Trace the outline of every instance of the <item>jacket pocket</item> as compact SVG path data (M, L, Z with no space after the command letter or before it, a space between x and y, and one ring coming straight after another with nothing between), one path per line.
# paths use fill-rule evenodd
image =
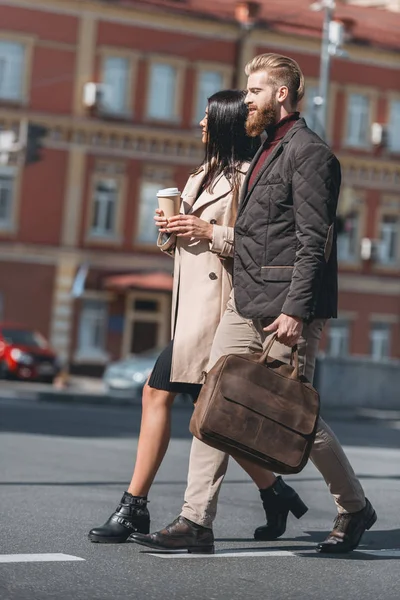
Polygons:
M262 266L261 269L261 276L264 281L279 282L290 282L292 278L293 270L294 266Z

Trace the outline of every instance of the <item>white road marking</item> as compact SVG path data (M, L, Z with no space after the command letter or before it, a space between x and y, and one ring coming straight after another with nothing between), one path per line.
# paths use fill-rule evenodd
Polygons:
M32 562L50 562L73 561L84 561L85 559L75 556L59 553L45 553L41 554L8 554L0 555L0 563L9 563Z
M169 553L163 552L159 552L149 553L149 555L158 557L159 558L175 559L190 558L207 558L212 559L216 558L257 557L292 557L297 555L295 553L288 551L240 551L220 550L215 552L215 554L192 554L180 552L173 552Z
M215 552L215 554L190 554L185 551L165 552L160 551L156 552L148 552L149 555L165 559L207 559L226 558L261 557L265 558L278 557L304 557L305 554L315 554L315 549L295 552L288 551L268 550L253 551L239 550L220 550ZM381 549L379 550L360 550L354 551L358 554L363 554L367 557L372 556L382 558L396 558L400 559L400 549ZM347 555L343 555L343 558L352 557L351 552ZM321 558L329 555L320 554Z

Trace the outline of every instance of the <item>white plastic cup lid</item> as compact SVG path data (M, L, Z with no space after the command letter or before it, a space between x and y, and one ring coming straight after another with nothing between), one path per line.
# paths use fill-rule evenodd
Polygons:
M159 190L157 194L157 197L170 196L176 196L181 195L181 192L176 187L174 188L167 188Z

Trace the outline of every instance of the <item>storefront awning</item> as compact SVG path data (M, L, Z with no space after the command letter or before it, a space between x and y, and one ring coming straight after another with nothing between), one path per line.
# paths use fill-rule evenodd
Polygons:
M122 291L130 289L157 290L158 291L171 291L172 289L173 279L171 274L164 272L153 272L151 273L141 273L107 276L103 281L104 287L111 290Z

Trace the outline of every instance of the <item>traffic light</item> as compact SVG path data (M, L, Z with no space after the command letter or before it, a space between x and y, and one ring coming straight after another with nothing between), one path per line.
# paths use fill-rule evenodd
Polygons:
M46 135L48 130L46 127L39 125L30 123L28 124L27 137L26 149L25 158L25 164L27 165L42 160L43 139Z

